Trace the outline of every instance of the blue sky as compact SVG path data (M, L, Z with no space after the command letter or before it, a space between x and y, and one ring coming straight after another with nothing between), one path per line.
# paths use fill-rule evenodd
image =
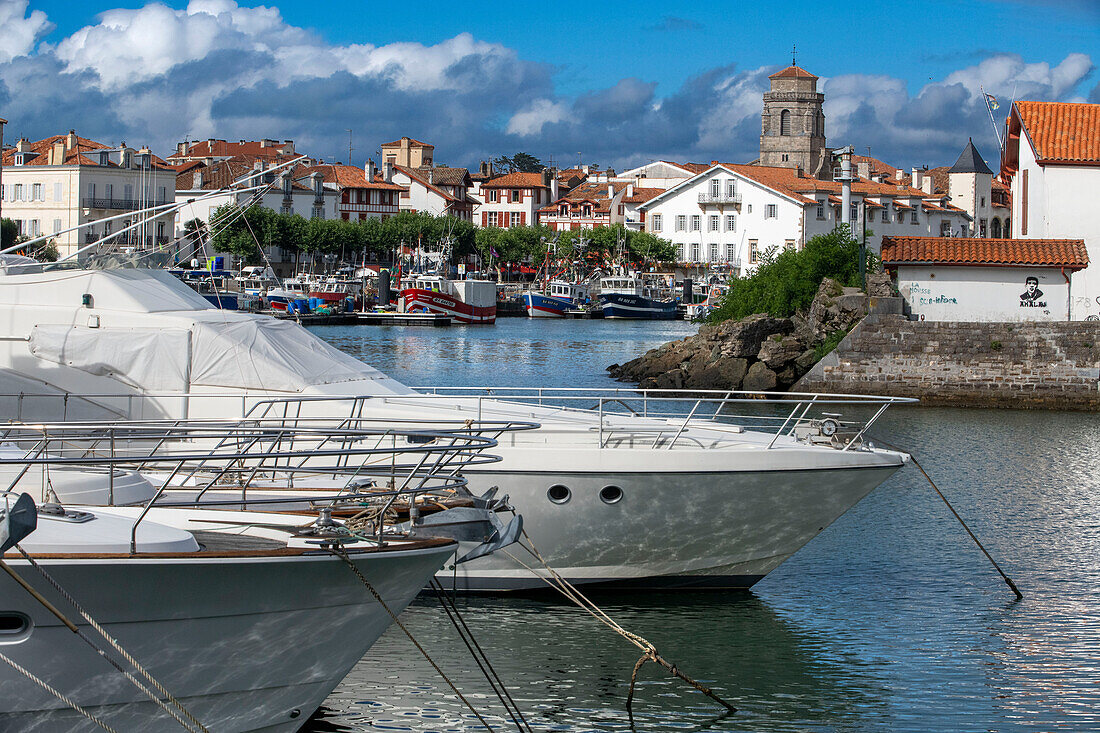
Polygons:
M665 4L649 1L557 4L420 2L409 12L394 12L392 4L337 0L268 4L211 0L160 3L0 0L0 15L7 39L0 38L0 114L13 122L8 132L43 137L60 125L107 142L147 142L160 151L185 137L290 137L314 155L347 158L347 127L358 131L356 164L381 142L405 134L435 142L438 160L473 166L483 157L522 150L567 163L577 157L619 168L652 158L751 161L758 146L760 101L767 74L788 63L795 43L800 65L822 77L830 145L852 143L900 166L950 164L971 135L991 163L997 156L994 134L976 88L981 85L1006 101L1010 96L1100 102L1100 0L897 1ZM48 79L50 88L26 89Z

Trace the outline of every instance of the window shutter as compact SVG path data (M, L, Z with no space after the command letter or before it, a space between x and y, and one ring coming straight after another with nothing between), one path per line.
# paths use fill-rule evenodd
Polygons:
M520 226L525 226L526 224L526 212L521 212L520 215Z

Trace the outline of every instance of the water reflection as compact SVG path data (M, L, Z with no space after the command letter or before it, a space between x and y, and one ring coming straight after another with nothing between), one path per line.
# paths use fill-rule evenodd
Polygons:
M638 730L777 731L1100 730L1100 435L1095 414L929 408L890 409L872 436L911 449L1026 596L1018 602L914 468L906 468L856 506L749 593L609 596L599 600L620 622L654 641L664 653L741 709L721 720L715 705L655 667L646 666L636 712ZM504 319L492 328L411 329L362 327L317 329L318 334L409 384L618 387L603 370L692 329L680 323L546 322ZM468 599L461 602L470 624L537 730L582 731L628 730L624 706L630 670L637 657L632 646L572 609L543 599ZM325 704L330 712L308 725L343 725L338 730L476 730L408 643L391 629ZM404 617L446 670L462 678L481 704L501 712L439 609L420 601ZM499 716L493 727L511 729Z

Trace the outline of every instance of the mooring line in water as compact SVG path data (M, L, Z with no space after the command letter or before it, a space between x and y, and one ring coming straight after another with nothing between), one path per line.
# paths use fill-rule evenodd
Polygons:
M651 661L666 669L669 673L685 682L723 706L729 712L736 712L736 708L721 698L710 689L684 673L675 665L664 659L657 651L654 645L643 637L625 629L550 566L540 554L525 529L522 534L528 543L518 543L538 561L553 579L547 577L525 563L507 550L500 550L515 561L561 593L595 618L621 635L640 649L643 653L633 669L627 700L627 711L633 724L632 705L638 672L645 662Z
M970 537L987 558L1019 600L1023 600L1023 595L1011 578L1006 574L942 492L921 465L913 453L899 448L883 440L876 439L880 444L897 451L907 453L914 465L921 473L933 489L939 496Z
M383 600L381 596L352 561L344 548L339 543L333 543L321 546L341 559L357 577L391 618L394 623L401 629L418 650L463 703L490 733L494 733L494 729L489 724L434 661L423 647Z
M30 564L78 613L110 646L163 696L163 700L110 656L60 611L17 574L10 566L0 560L0 566L33 597L148 698L168 714L190 733L209 733L208 729L131 655L40 565L17 543L15 547Z
M459 612L453 598L449 597L439 582L433 578L430 584L448 617L503 706L521 733L534 733L509 691Z

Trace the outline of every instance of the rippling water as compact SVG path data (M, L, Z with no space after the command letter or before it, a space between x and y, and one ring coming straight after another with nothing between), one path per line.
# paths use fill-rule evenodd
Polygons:
M912 450L1026 596L1015 598L913 466L905 468L749 592L604 595L597 600L620 624L652 640L662 653L740 708L726 717L704 697L651 665L642 670L634 723L638 731L1100 731L1100 422L1094 414L894 407L877 428L878 437ZM603 367L693 330L683 323L501 320L495 327L408 328L318 327L316 333L409 384L610 386ZM549 598L458 598L464 616L536 731L629 731L624 705L635 648L568 604ZM479 728L398 629L391 628L328 700L306 731L471 731ZM494 712L493 728L514 730L435 601L422 596L402 619L479 709Z

